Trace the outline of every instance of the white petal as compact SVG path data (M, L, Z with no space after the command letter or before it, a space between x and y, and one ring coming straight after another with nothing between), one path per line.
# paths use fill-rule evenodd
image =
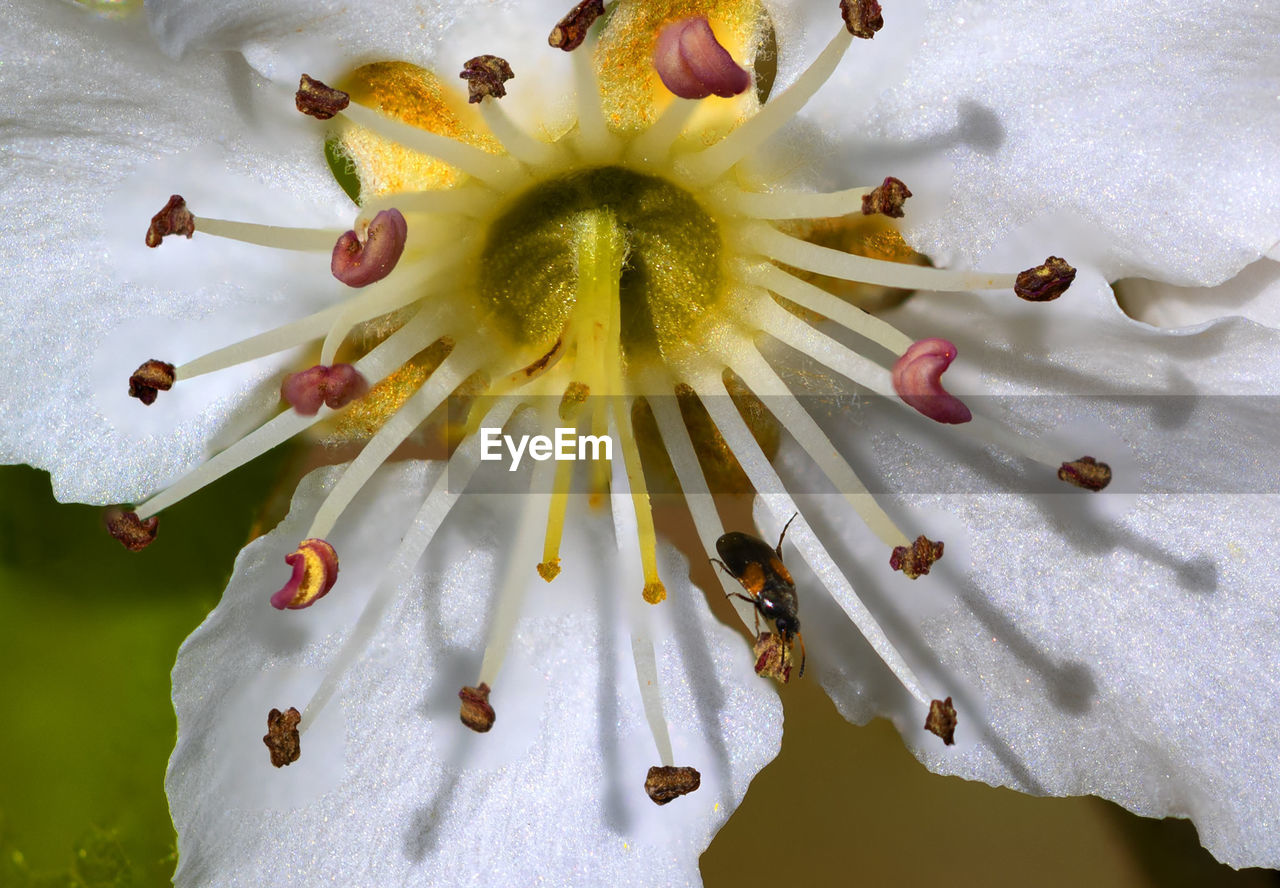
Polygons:
M1009 230L1047 213L1096 233L1090 253L1069 258L1098 267L1111 278L1133 275L1180 283L1218 284L1261 255L1280 238L1280 157L1280 115L1275 114L1280 72L1273 60L1280 15L1267 4L1236 2L1173 8L1144 4L1065 5L1045 0L993 3L929 2L926 44L913 57L906 78L886 92L872 120L844 118L838 111L842 95L890 85L851 79L850 69L842 69L812 111L826 133L852 145L874 141L871 151L905 157L944 151L956 164L956 187L950 209L939 219L907 222L912 242L935 257L971 263ZM909 20L925 13L922 2L885 11L887 33L898 16Z
M333 208L337 190L324 168L317 138L300 147L290 107L279 126L262 104L263 85L232 56L192 58L178 65L157 52L141 21L105 21L71 4L47 3L6 15L6 62L0 66L0 87L9 98L6 174L0 186L0 235L11 249L4 299L0 301L0 335L11 347L1 392L7 408L0 434L0 462L27 462L51 471L58 498L105 502L136 498L190 465L260 372L211 386L202 385L149 410L126 396L128 374L144 360L167 357L152 350L171 343L178 361L245 330L245 302L273 298L272 282L258 274L240 279L228 256L243 270L251 260L233 248L215 256L217 242L168 244L157 252L141 245L147 222L185 178L227 184L238 180L257 196L248 207L225 199L216 211L251 218L254 206L280 207L266 198L265 180L291 181L300 202ZM160 159L200 146L201 163L164 166ZM168 279L136 273L148 260L173 272ZM121 191L139 216L121 215ZM208 255L216 272L193 256ZM332 223L332 208L318 223Z
M387 544L416 510L429 469L419 464L386 467L359 497L331 540L343 561L337 587L307 611L274 612L266 599L289 575L282 556L292 549L334 474L318 471L303 481L287 521L243 552L222 603L184 645L173 674L180 733L166 782L179 835L179 885L352 884L454 885L479 877L492 884L525 884L534 872L551 884L698 884L697 857L744 794L748 780L778 751L782 711L767 682L753 675L750 654L739 636L714 621L677 556L663 559L670 599L651 611L676 764L699 767L702 787L660 809L643 792L645 773L658 759L643 716L619 594L637 594L598 553L613 549L609 525L597 515L569 521L563 574L549 587L533 575L513 644L491 698L498 716L490 734L473 735L458 722L458 689L474 682L509 534L510 497L464 498L412 576L397 582L398 598L338 693L303 736L299 762L273 770L261 741L268 709L304 705L354 622L388 557Z
M1180 287L1140 278L1125 279L1116 283L1117 295L1126 312L1136 319L1155 326L1169 328L1196 326L1225 316L1241 316L1274 328L1280 327L1280 261L1264 258L1247 267L1236 276L1216 287Z
M1104 494L1090 495L1059 486L1050 468L965 445L948 429L900 421L900 412L864 406L841 413L831 435L852 444L876 488L897 492L886 503L906 532L946 541L946 554L929 575L911 583L887 569L887 552L840 523L840 510L816 504L817 528L878 619L932 693L953 696L960 716L954 748L921 730L925 712L900 690L819 592L803 598L810 657L843 714L859 722L888 710L914 752L933 769L1039 794L1099 794L1144 815L1191 817L1208 849L1231 866L1280 866L1280 837L1274 812L1280 809L1280 740L1268 725L1280 684L1280 649L1268 642L1280 627L1274 584L1275 441L1280 439L1280 420L1271 403L1280 385L1271 363L1280 333L1243 321L1224 321L1195 333L1169 335L1121 318L1076 325L1063 313L1041 329L1027 320L965 327L953 297L935 297L916 306L934 331L955 337L960 351L1001 391L1022 393L1002 403L1031 428L1102 429L1085 432L1094 456L1127 468ZM1105 291L1103 281L1086 279L1081 296ZM798 564L796 582L822 589ZM1053 394L1062 389L1095 393L1092 399Z

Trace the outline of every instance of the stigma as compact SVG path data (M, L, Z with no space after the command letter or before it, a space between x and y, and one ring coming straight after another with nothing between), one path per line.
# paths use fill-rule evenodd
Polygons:
M495 729L501 667L525 590L534 576L547 583L584 566L563 562L560 551L568 498L580 489L611 510L621 557L636 561L632 586L619 592L648 608L665 602L650 489L664 472L678 483L705 553L725 534L714 495L752 490L779 523L794 516L793 546L826 587L799 593L831 595L950 744L955 712L938 716L938 694L928 693L854 591L772 467L777 428L786 429L885 549L884 563L912 579L929 574L945 548L891 518L811 416L761 347L770 338L808 355L851 384L929 421L928 433L947 435L955 427L1035 461L1077 488L1101 489L1105 465L1020 436L944 389L942 375L964 356L941 336L917 340L811 281L812 277L912 291L990 290L1012 300L1048 301L1067 291L1075 271L1060 257L1008 274L946 269L861 255L819 244L808 234L820 221L871 218L889 232L913 193L898 178L823 194L760 178L752 161L827 81L857 38L869 39L885 25L878 3L841 1L827 46L786 90L762 104L751 87L756 31L695 17L665 21L643 3L619 3L603 26L600 0L585 0L552 27L549 47L571 53L575 87L571 117L527 130L503 109L528 73L489 53L474 56L460 74L466 92L407 62L385 62L359 67L331 85L303 73L292 96L295 110L313 119L317 144L355 173L357 208L349 230L272 226L208 216L176 194L149 222L146 244L213 236L312 255L340 283L330 304L313 314L207 354L148 360L129 382L143 404L185 380L271 355L304 352L307 360L282 372L277 415L118 519L113 531L125 544L154 539L157 513L274 446L303 433L361 447L332 488L288 563L293 573L264 603L293 620L342 592L338 554L326 540L359 490L431 417L462 407L439 442L449 478L424 491L421 516L409 536L425 544L480 466L479 429L503 429L522 413L542 430L570 427L579 435L611 441L612 459L534 464L518 537L511 542L479 676L460 691L462 721L479 734ZM659 759L644 788L659 805L697 789L697 770L675 766L651 644L639 627L633 634L636 672ZM755 606L738 610L755 645L756 672L785 684L791 675L793 632L781 622L760 634ZM598 78L622 44L646 53L645 112L629 112ZM364 643L356 630L305 711L276 734L311 724ZM751 419L737 405L747 397L769 404ZM390 606L387 592L370 599L368 615Z

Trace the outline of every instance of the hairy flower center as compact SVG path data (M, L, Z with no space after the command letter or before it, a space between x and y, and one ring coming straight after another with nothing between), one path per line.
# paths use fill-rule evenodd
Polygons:
M583 220L605 210L613 219L624 245L625 259L619 280L622 346L627 351L665 345L688 337L706 311L721 299L723 277L720 227L689 192L663 179L614 165L574 172L533 187L516 199L488 230L479 269L478 293L516 342L549 343L562 333L574 308L579 280L578 241L585 236Z

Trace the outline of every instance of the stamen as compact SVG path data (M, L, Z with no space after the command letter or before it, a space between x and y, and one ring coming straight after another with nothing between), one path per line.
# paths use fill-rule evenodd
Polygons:
M874 189L866 187L858 187L830 193L818 193L781 190L769 192L749 192L733 187L722 190L726 204L731 210L762 220L819 219L844 216Z
M880 507L856 474L812 418L801 406L796 398L754 347L748 346L736 352L726 361L756 395L764 399L767 407L804 450L874 534L889 546L897 546L906 542L907 537Z
M633 139L627 151L628 158L636 162L658 165L666 161L675 142L681 134L686 124L698 108L698 101L675 98L661 113L654 123Z
M792 525L789 538L838 604L906 690L923 705L929 705L930 697L924 693L917 678L853 589L846 576L834 562L801 514L800 520ZM707 375L689 383L696 392L726 442L757 491L785 490L771 465L734 406L724 382L717 375ZM759 500L781 525L799 510L788 493L758 493Z
M148 406L154 403L159 391L169 391L176 380L174 365L160 360L152 359L143 363L129 378L129 396L137 399Z
M158 248L164 237L174 234L178 234L190 239L194 231L194 218L187 208L185 200L179 195L172 195L165 206L152 217L145 239L146 246L153 248Z
M931 701L928 715L924 725L925 729L942 738L945 745L954 745L954 733L958 719L951 697L947 697L945 701L935 700Z
M730 54L716 38L705 16L696 16L670 23L661 30L655 42L654 66L663 84L675 95L684 99L702 99L712 95L726 98L738 95L746 91L751 85L751 75L736 63Z
M943 542L933 542L922 534L909 546L898 546L893 549L889 563L892 570L901 572L910 579L916 579L920 576L928 574L933 564L942 558L945 546Z
M486 733L492 728L496 718L496 713L489 702L490 686L482 682L476 687L464 686L457 695L461 701L460 712L460 719L465 726L476 733Z
M505 82L514 78L514 73L506 60L495 55L485 54L467 60L459 77L467 81L469 90L469 103L480 103L483 98L499 99L506 95Z
M391 602L397 597L401 577L415 566L458 500L470 481L480 462L479 439L473 435L462 443L446 463L430 465L436 470L427 495L392 558L388 568L304 711L304 725L313 723L333 695L349 667L364 655ZM503 427L518 403L518 398L508 397L498 401L477 423L492 427Z
M903 218L905 214L903 208L906 199L911 197L912 193L902 181L893 177L886 177L882 183L862 198L861 210L864 215L881 214L891 218Z
M544 538L542 561L536 567L539 576L546 582L551 583L561 572L561 560L559 553L565 522L568 500L572 485L574 462L562 461L557 464L547 516Z
M909 347L893 366L892 375L894 389L905 402L922 414L939 423L954 424L966 423L972 420L972 413L959 399L946 392L941 383L941 375L951 364L957 355L957 348L949 341L938 337L918 341Z
M295 104L298 111L319 120L327 120L346 109L351 101L348 93L328 86L304 73L301 76L298 89L295 94Z
M609 129L605 117L593 64L594 46L599 40L592 38L590 47L586 51L573 53L573 66L578 129L577 136L578 150L584 161L605 164L616 156L620 144Z
M291 707L285 713L273 708L267 716L268 732L262 739L269 750L271 763L276 768L284 767L298 760L300 756L300 739L298 727L302 717L296 708Z
M477 342L456 347L413 396L408 399L378 430L344 472L319 508L307 536L320 537L328 534L345 508L376 470L395 450L488 356Z
M744 229L743 236L745 243L767 257L791 266L850 281L907 289L919 289L939 291L954 290L980 290L1012 288L1017 280L1015 275L941 269L868 258L817 245L783 233L767 225L752 225Z
M708 552L715 551L715 543L725 532L688 431L675 398L668 396L659 396L648 399L662 440L677 476L683 496L694 522L702 550ZM744 625L749 628L755 625L756 613L753 605L731 596L740 591L736 585L731 585L726 575L720 571L715 571L727 599L734 607ZM692 389L682 385L680 391L693 395ZM651 390L659 390L659 386L646 386Z
M195 228L199 233L275 249L304 252L327 252L332 251L334 240L342 234L338 229L314 229L258 224L203 217L193 217Z
M556 151L552 146L533 137L517 125L495 101L482 101L480 105L480 111L490 131L502 144L507 153L526 166L539 167L547 165L556 159Z
M1063 463L1058 471L1058 479L1080 488L1095 492L1100 491L1109 485L1112 478L1112 472L1108 464L1099 462L1091 456L1084 456L1077 460Z
M116 508L107 510L103 518L109 534L132 552L142 551L155 540L158 530L158 518L153 516L145 520L140 519L136 512Z
M1054 300L1066 291L1075 278L1076 270L1061 258L1050 256L1042 265L1023 271L1016 276L1015 293L1025 300L1035 302L1045 302Z
M649 797L658 805L665 805L677 798L697 790L700 785L700 773L692 767L654 766L649 769L645 782L645 790Z
M459 214L474 217L484 217L499 199L499 195L484 185L474 182L464 182L456 186L445 190L402 192L372 198L364 203L357 221L357 226L368 223L381 210L396 208L406 214L420 213L433 215L446 214ZM496 113L501 114L500 108L492 103L482 103L481 112L491 107Z
M877 0L840 0L840 10L847 29L852 35L865 39L872 39L876 33L884 26L881 7Z
M837 297L825 290L788 273L772 263L754 263L738 262L734 269L738 276L745 281L767 289L800 306L824 316L851 331L879 344L894 354L900 354L911 347L913 341L890 324Z
M479 673L479 684L495 684L514 634L529 581L529 569L537 556L541 519L546 513L549 496L539 492L545 489L551 477L552 461L536 462L531 478L530 491L525 498L515 539L512 544L503 554L506 562L502 581L498 590L494 617Z
M338 557L333 547L324 539L311 538L303 540L295 551L285 557L285 562L294 569L289 581L271 597L270 604L277 609L301 609L309 607L329 592L336 582L339 569Z
M509 158L491 154L468 144L402 122L354 101L343 113L347 119L407 148L436 158L475 178L504 190L511 184L513 175L517 170Z
M632 637L632 651L638 689L649 728L663 766L673 766L674 757L669 728L663 711L661 687L650 628L650 612L633 597L627 596L626 609ZM629 486L629 474L615 461L612 468L611 507L620 573L629 581L634 575L638 566L630 541L637 536L637 513L628 507L632 491Z
M548 38L549 45L567 52L577 49L585 40L590 26L605 12L603 0L581 0L566 16L562 18L552 30Z
M392 208L378 213L361 236L354 230L346 231L332 248L331 271L335 278L353 288L364 287L386 278L396 266L403 252L408 232L406 220L399 210Z
M719 177L736 163L752 153L766 140L792 119L835 70L853 38L848 31L840 30L808 69L786 90L762 106L759 112L739 126L723 139L700 154L686 160L682 165L690 176L703 182L709 182Z
M151 516L287 440L327 416L329 411L320 411L315 417L303 417L290 409L269 421L248 435L206 461L189 474L140 505L137 510L142 519ZM354 365L357 371L374 385L420 350L423 342L431 342L436 338L431 332L435 314L423 311Z
M281 395L300 415L314 416L323 404L334 410L340 409L368 392L369 384L352 365L343 363L330 366L316 365L305 371L288 375L282 384Z

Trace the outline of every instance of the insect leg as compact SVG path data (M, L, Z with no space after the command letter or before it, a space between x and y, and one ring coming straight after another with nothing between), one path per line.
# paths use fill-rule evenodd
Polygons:
M775 551L779 558L782 558L781 546L787 530L791 524L799 514L797 510L791 517L785 525L780 535Z

